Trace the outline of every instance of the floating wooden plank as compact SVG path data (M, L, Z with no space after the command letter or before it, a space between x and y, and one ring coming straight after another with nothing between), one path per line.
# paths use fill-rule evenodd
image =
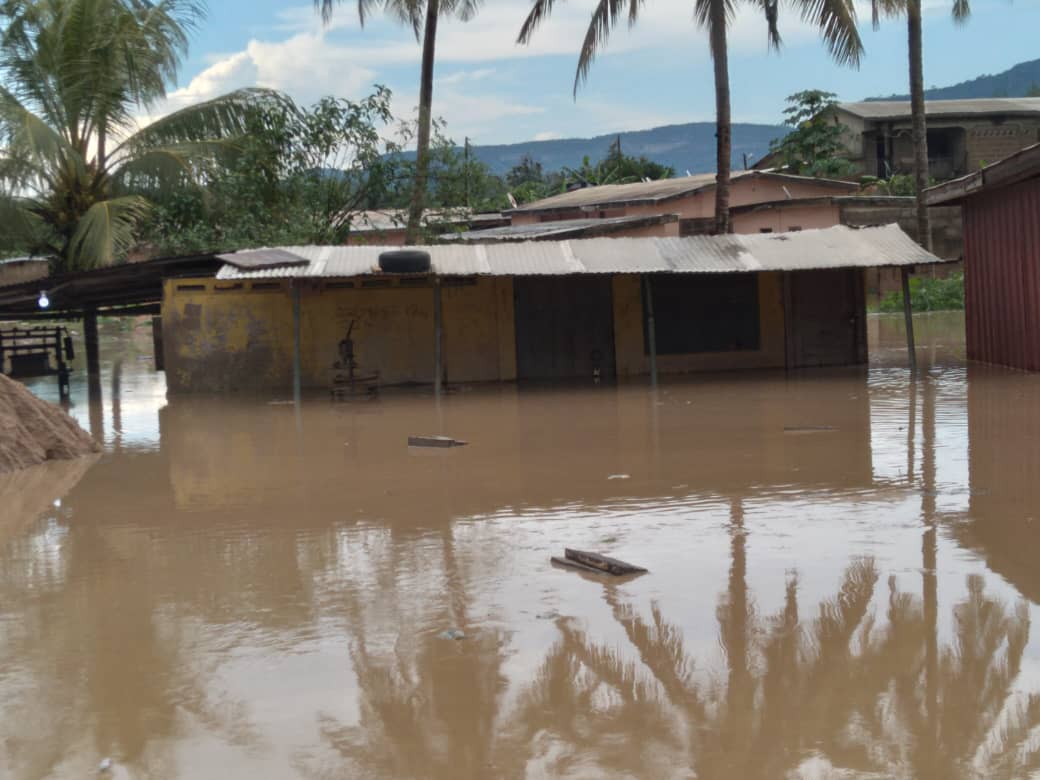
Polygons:
M614 558L591 552L565 548L565 558L569 561L577 563L601 573L606 573L616 576L647 572L647 569Z
M446 448L465 446L468 442L445 436L408 436L408 446L413 447L423 447Z
M553 564L578 570L593 574L600 575L607 574L603 570L591 567L578 562L557 556L551 556L550 560Z

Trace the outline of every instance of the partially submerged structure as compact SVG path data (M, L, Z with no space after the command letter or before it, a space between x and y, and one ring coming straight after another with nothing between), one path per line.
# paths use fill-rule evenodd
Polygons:
M930 206L960 205L963 211L965 283L966 335L968 358L1033 371L1040 370L1040 144L1036 144L975 173L929 189L924 196Z
M220 257L226 262L214 278L178 278L165 281L162 309L167 382L171 392L289 389L294 386L327 389L340 346L349 331L352 352L365 370L377 372L384 384L564 379L604 379L670 372L748 368L793 368L852 365L867 361L863 269L882 266L910 266L942 262L893 225L859 230L843 227L787 233L659 238L600 238L565 241L429 246L430 273L390 274L379 271L380 247L292 247L276 251L246 251Z

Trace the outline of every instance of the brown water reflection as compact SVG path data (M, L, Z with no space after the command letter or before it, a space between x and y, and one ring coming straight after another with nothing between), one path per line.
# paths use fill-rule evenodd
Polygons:
M288 406L257 401L178 400L162 407L155 379L127 359L103 383L121 390L120 404L100 410L106 453L55 506L51 488L34 488L37 518L0 523L0 777L84 777L109 755L123 777L283 777L1018 778L1040 770L1040 643L1032 633L1040 576L1032 565L1040 443L1037 377L961 363L954 319L931 318L923 376L910 383L890 320L876 320L870 370L705 377L665 385L656 396L640 386L548 389L470 388L436 404L427 395L401 394L365 404ZM638 579L608 583L547 564L566 545L613 551L652 570ZM424 457L406 449L407 434L444 432L473 442L466 448ZM462 641L440 638L446 628L464 631Z

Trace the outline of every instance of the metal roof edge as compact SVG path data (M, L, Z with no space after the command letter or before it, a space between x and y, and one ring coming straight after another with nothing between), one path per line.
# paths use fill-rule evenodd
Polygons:
M1025 179L1040 175L1040 143L1030 146L972 173L926 189L924 193L924 201L929 206L958 202L963 199L986 189L1010 185Z

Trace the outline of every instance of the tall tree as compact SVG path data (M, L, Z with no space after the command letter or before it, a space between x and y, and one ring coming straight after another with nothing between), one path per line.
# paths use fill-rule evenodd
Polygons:
M918 240L929 252L932 247L929 213L924 200L924 193L929 181L925 94L923 67L923 42L921 0L871 0L874 27L878 27L881 16L905 16L907 21L908 57L911 104L912 138L914 149L914 172L916 187L916 204ZM970 0L952 0L951 11L954 21L964 23L970 15Z
M127 251L134 240L136 227L150 205L139 193L140 184L193 177L200 160L227 152L226 140L240 132L244 115L257 104L280 98L266 90L243 90L174 113L135 132L135 116L164 97L166 84L174 77L187 47L187 37L202 14L202 5L194 0L1 0L0 5L0 217L25 249L54 257L55 271L84 269L111 263Z
M416 166L411 199L409 205L405 241L409 244L419 243L422 236L422 218L426 199L430 144L432 128L432 99L436 41L438 21L441 16L453 15L465 22L475 15L481 0L411 0L358 0L359 19L363 27L368 15L381 4L393 17L412 27L417 39L422 42L418 127L416 139ZM334 5L344 0L314 0L315 7L320 9L323 19L327 24L331 19Z
M729 193L731 165L731 127L727 32L738 0L694 0L694 14L697 24L707 31L713 61L716 103L717 143L716 231L722 233L730 232ZM832 55L840 63L858 66L863 49L857 27L853 0L792 0L804 20L817 26ZM575 95L582 82L586 80L594 58L622 17L626 17L630 27L637 23L643 0L598 0L581 48L574 83ZM551 14L555 0L534 0L533 6L521 29L518 39L519 43L529 43L537 27ZM745 0L763 11L766 19L768 40L771 47L779 48L781 41L778 26L779 0Z

